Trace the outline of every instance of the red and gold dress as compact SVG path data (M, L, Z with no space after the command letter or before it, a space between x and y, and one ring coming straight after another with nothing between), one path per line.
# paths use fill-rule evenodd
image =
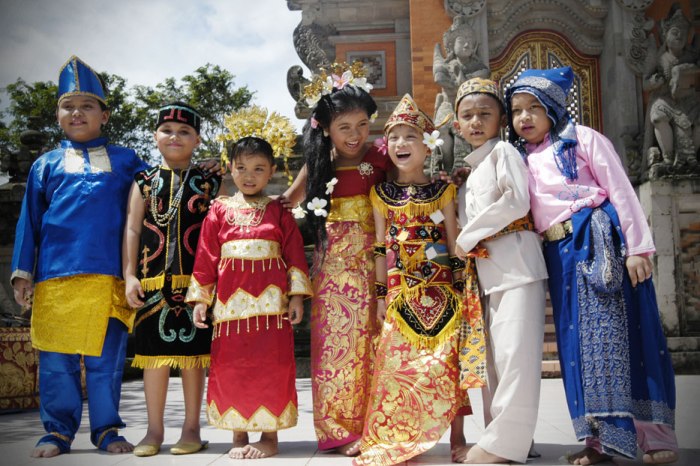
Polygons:
M338 181L332 194L330 211L326 223L328 242L325 258L313 279L313 291L311 323L311 374L314 411L314 425L320 450L325 450L344 445L359 439L362 433L369 396L375 345L379 330L376 320L376 304L373 287L375 275L372 247L375 240L374 220L368 194L373 185L384 180L387 172L392 166L390 159L373 146L367 152L358 167L336 167L335 174ZM319 263L320 257L316 256L314 262Z
M191 283L187 296L187 302L214 303L212 320L214 326L207 396L207 413L210 424L233 431L270 432L295 426L297 421L297 396L295 386L296 373L294 355L293 329L287 317L289 295L311 295L311 290L301 234L292 216L279 202L263 197L251 202L246 202L240 194L215 200L202 226Z
M370 401L361 443L361 454L354 461L355 465L383 466L401 463L432 448L447 430L455 416L472 413L466 391L460 388L459 332L463 317L461 297L454 287L444 222L431 214L446 207L455 197L455 186L440 181L433 184L415 185L386 182L376 185L370 195L373 207L383 212L386 219L387 315L377 349Z

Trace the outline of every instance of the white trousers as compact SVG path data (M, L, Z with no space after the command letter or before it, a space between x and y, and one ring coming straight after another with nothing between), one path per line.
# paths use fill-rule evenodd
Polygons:
M477 444L488 452L511 461L525 463L533 437L537 419L540 394L542 351L545 313L545 281L541 280L512 289L487 295L482 300L488 334L487 343L487 385L483 389L485 431Z

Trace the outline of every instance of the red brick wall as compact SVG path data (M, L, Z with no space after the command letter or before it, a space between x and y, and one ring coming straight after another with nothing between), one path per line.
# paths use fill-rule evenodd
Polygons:
M434 81L432 69L434 48L436 43L442 44L442 35L450 26L452 22L444 9L444 0L410 0L409 9L411 48L412 83L412 91L414 99L421 109L432 116L434 112L435 97L440 88Z

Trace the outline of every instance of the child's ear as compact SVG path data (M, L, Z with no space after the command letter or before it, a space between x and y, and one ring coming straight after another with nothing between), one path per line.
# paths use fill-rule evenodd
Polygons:
M271 167L272 169L271 174L274 175L276 171L277 167L276 164L273 163L272 167Z
M500 125L502 128L506 128L507 126L508 121L507 120L507 116L504 112L503 114L502 112L500 120Z
M106 125L111 115L110 111L108 110L104 110L102 113L102 119L101 123L102 125Z
M460 127L459 120L458 121L456 114L454 117L454 120L452 124L454 129L458 132L460 131Z

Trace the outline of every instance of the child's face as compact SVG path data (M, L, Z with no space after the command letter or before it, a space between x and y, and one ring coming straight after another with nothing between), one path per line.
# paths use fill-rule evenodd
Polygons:
M502 112L500 103L493 97L489 95L480 93L466 95L460 102L457 111L457 119L454 123L454 127L467 142L474 148L478 148L486 142L494 137L498 137L500 129L505 125L505 116Z
M188 125L182 123L170 122L166 122L159 126L155 132L154 136L158 149L167 165L171 168L182 168L188 166L192 158L193 150L202 142L195 129Z
M529 143L541 143L549 132L552 125L551 121L548 117L545 108L535 96L531 94L521 92L513 95L511 100L513 125L515 132Z
M329 130L331 141L339 156L350 160L359 159L365 154L364 145L369 136L370 126L370 122L367 113L363 110L358 109L347 112L338 115L332 120Z
M407 173L416 173L419 171L422 173L424 162L428 154L428 148L423 142L423 134L410 125L400 124L393 127L387 135L388 152L391 159L399 171Z
M101 109L99 101L92 97L80 95L65 97L59 102L57 110L57 121L69 140L80 142L86 142L101 136L101 126L107 123L109 116L109 112Z
M267 185L275 171L276 167L270 163L268 157L263 154L258 153L240 154L232 163L231 172L233 181L236 186L243 195L253 197L258 196Z

